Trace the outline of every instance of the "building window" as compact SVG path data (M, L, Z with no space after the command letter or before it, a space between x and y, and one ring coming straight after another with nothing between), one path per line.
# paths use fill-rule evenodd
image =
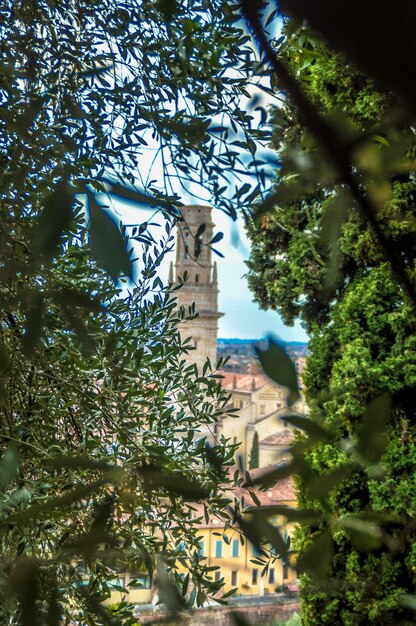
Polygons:
M215 570L214 578L217 583L220 580L221 576L221 572L222 571L218 570L216 572Z
M233 445L236 445L237 443L237 438L235 435L233 438Z
M276 403L277 409L281 408L282 404L281 402L278 402Z
M123 577L120 577L109 580L109 584L110 588L120 591L126 591L125 586L125 578Z
M244 402L245 401L241 400L239 402L239 408L243 408L244 404Z
M258 583L258 569L253 569L252 572L252 585L257 585Z
M253 545L252 548L252 553L254 557L256 557L260 556L260 552L258 548L257 547Z
M222 556L222 540L218 540L217 542L216 540L215 551L215 557L217 558L221 558Z
M265 405L263 404L261 405L260 406L260 414L263 415L265 414Z
M197 273L195 276L195 282L198 283L199 281L199 276Z
M289 571L288 573L289 568L288 567L288 563L285 561L283 561L283 579L287 579Z
M269 571L269 584L274 584L275 582L275 569L273 568L272 567Z
M204 556L204 543L202 540L199 544L199 556L202 557Z
M233 587L238 585L238 572L236 571L232 571L231 574L231 584Z
M232 557L238 557L239 555L239 541L238 539L234 539L232 545Z
M143 573L131 573L130 576L131 578L128 586L129 586L130 590L133 589L150 589L151 587L150 577Z

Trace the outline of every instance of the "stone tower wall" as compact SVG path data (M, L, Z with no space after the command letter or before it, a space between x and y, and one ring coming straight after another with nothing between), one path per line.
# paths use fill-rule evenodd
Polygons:
M180 223L177 229L177 239L175 273L173 277L174 283L187 272L188 277L183 287L175 293L178 299L178 304L189 308L194 302L199 316L194 319L185 322L181 331L183 337L191 337L197 349L189 353L189 360L196 363L200 370L208 357L214 368L217 358L218 319L222 314L218 312L218 289L216 271L216 266L212 262L212 253L207 244L213 239L212 207L193 205L182 208L182 214L184 221ZM205 229L197 242L196 236L199 227L205 223Z

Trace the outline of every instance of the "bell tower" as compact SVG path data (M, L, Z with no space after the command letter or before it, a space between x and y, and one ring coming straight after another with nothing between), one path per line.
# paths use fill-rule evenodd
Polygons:
M218 319L223 315L218 312L218 295L217 268L216 263L212 264L212 252L208 245L213 237L212 209L208 206L191 205L182 208L183 221L177 226L176 258L175 271L171 263L169 281L174 283L187 272L188 277L185 283L176 293L178 301L178 306L183 305L186 309L194 303L198 315L195 319L185 322L181 334L185 337L191 337L196 349L190 352L188 357L190 361L195 362L200 371L208 356L213 367L215 367L217 356Z

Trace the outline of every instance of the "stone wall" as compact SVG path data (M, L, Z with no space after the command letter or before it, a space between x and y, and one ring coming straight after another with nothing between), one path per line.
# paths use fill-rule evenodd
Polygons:
M233 612L240 614L247 622L251 626L266 626L276 619L283 621L288 620L295 612L299 613L300 609L298 599L281 604L271 604L229 607L212 607L205 609L200 609L187 613L183 613L175 620L166 622L166 613L143 615L139 616L139 623L145 624L150 623L157 624L158 618L165 626L235 626L236 623L232 616Z

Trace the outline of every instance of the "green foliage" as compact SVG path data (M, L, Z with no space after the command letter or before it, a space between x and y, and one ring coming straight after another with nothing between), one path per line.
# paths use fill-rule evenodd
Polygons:
M259 432L255 431L253 438L252 446L250 454L249 467L249 469L254 469L259 467L259 438L258 433Z
M414 32L414 21L416 17L416 11L413 5L409 6L406 0L399 0L396 6L397 10L393 15L389 2L374 0L369 0L364 4L358 0L354 0L347 4L341 0L335 0L329 9L325 0L317 0L313 6L302 0L282 0L281 9L285 14L294 16L299 21L305 20L314 31L322 34L329 45L337 50L346 53L348 59L363 71L367 72L389 91L394 91L406 104L406 108L415 115L415 90L407 78L412 75L416 68L416 54L410 42ZM404 43L399 50L397 46L398 38ZM372 28L367 28L371 22ZM383 40L383 46L378 45Z
M196 426L213 424L225 410L227 399L214 375L187 364L177 325L193 312L176 310L174 298L156 275L164 255L173 245L172 228L182 205L169 183L171 176L186 186L206 172L206 186L216 203L233 216L253 186L247 182L237 186L234 195L223 196L228 170L241 165L241 156L247 149L253 162L257 145L269 137L268 128L252 124L253 117L241 111L239 101L254 59L234 2L158 2L133 0L65 3L46 0L27 2L9 0L1 4L2 45L0 52L0 147L1 151L0 222L0 466L0 623L39 626L75 621L85 624L132 624L131 607L122 602L115 615L101 605L111 594L111 581L125 570L158 573L159 585L173 609L187 602L199 604L220 589L199 558L195 513L190 502L197 500L229 521L223 487L230 483L226 469L232 462L232 451L222 439L209 451ZM140 225L140 206L159 209L166 218L164 233L155 238L147 221ZM121 224L112 202L119 199L137 204L137 224L127 228ZM166 185L158 184L145 172L150 153L162 167ZM179 564L188 568L192 591L182 598Z
M109 596L109 580L126 570L154 572L157 556L163 558L168 575L177 576L179 562L188 563L193 581L202 594L211 586L199 564L197 530L189 500L200 500L221 512L225 501L218 488L218 474L207 459L203 440L196 440L195 422L212 423L224 409L227 399L213 376L197 377L193 366L185 365L183 346L177 328L179 318L173 301L165 287L149 298L161 249L143 252L144 276L124 299L112 282L90 264L79 247L68 244L53 274L57 290L75 276L88 293L100 293L107 308L83 315L82 322L92 343L87 345L67 330L65 310L67 300L62 296L59 302L45 294L44 323L40 340L29 358L25 357L20 325L22 307L13 309L14 324L4 324L2 332L3 350L9 354L10 365L3 373L3 438L1 515L2 583L1 623L8 623L12 615L19 615L18 596L31 603L28 613L37 610L41 624L52 602L57 602L62 615L72 615L76 607L79 619L102 623L98 600ZM221 442L215 452L222 461L231 464L231 455ZM172 239L169 230L162 248ZM26 591L32 588L36 596L28 597ZM16 595L6 593L8 583ZM98 605L91 604L90 592ZM72 315L78 315L75 302ZM76 568L79 560L84 568Z
M416 538L412 521L416 502L412 468L415 462L414 435L415 410L412 398L415 386L414 332L416 319L413 285L416 235L413 158L414 154L413 131L406 119L396 124L387 117L395 98L377 89L371 79L360 73L343 57L327 49L319 39L293 21L286 24L286 38L278 55L297 79L319 119L296 106L294 87L284 105L275 111L274 144L282 161L274 191L247 223L253 245L247 278L259 304L277 309L289 324L299 317L310 334L309 357L303 381L311 416L295 425L304 432L292 448L293 459L287 465L271 471L265 481L296 473L299 490L299 512L290 515L303 523L297 534L296 547L300 552L299 567L304 571L302 617L304 625L343 623L350 625L411 623L413 616L401 598L414 590L413 552ZM344 145L352 174L342 181L344 164L328 158L331 148L322 138L323 128L333 133L333 155ZM371 202L371 221L365 211ZM308 510L312 521L304 523Z
M75 619L87 624L132 623L130 607L121 602L115 614L102 607L114 577L123 570L157 572L162 595L174 612L184 605L189 579L195 585L186 600L198 604L219 588L199 560L196 525L190 500L198 499L229 522L223 490L233 451L221 440L213 451L195 437L195 424L213 424L228 402L214 375L199 374L186 363L177 325L190 312L178 311L156 272L166 250L172 246L170 217L180 218L181 203L168 179L173 176L183 187L203 181L214 203L230 215L262 196L266 173L256 147L268 140L267 112L259 106L257 119L240 105L253 74L263 71L264 90L277 78L286 95L284 106L274 112L274 141L282 160L277 186L247 225L255 244L248 277L260 303L278 307L288 322L301 317L312 336L312 355L305 380L312 417L292 422L305 433L292 448L293 461L268 473L263 484L297 472L303 510L287 512L295 520L309 520L297 539L304 558L305 623L398 623L412 606L415 568L413 517L414 417L411 395L414 384L414 220L413 128L404 114L388 120L394 100L293 21L277 58L257 17L258 2L144 1L59 3L48 0L25 2L9 0L0 7L3 34L0 61L1 228L0 233L0 399L1 431L0 566L1 622L34 626ZM341 48L414 107L413 83L392 65L374 62L376 28L368 35L368 61L360 62L363 44L353 47L343 19L331 30L318 2L316 29L339 38ZM147 222L128 231L113 214L112 197L159 209L168 218L165 235L156 242ZM249 520L233 516L257 546L265 539L286 559L290 548L259 508ZM276 344L262 355L265 368L296 397L298 390L293 370ZM264 50L270 69L258 63L249 37L242 27L240 8ZM162 187L144 173L144 153L162 166L166 184ZM315 579L329 568L333 588L322 589ZM302 20L302 2L286 1L287 8ZM314 574L317 548L323 549L324 567ZM226 194L231 172L245 178ZM178 562L190 570L186 584L178 577ZM353 3L352 28L358 31L357 3ZM379 30L397 38L397 28ZM277 15L274 8L266 18L269 25ZM132 251L132 240L143 247Z

